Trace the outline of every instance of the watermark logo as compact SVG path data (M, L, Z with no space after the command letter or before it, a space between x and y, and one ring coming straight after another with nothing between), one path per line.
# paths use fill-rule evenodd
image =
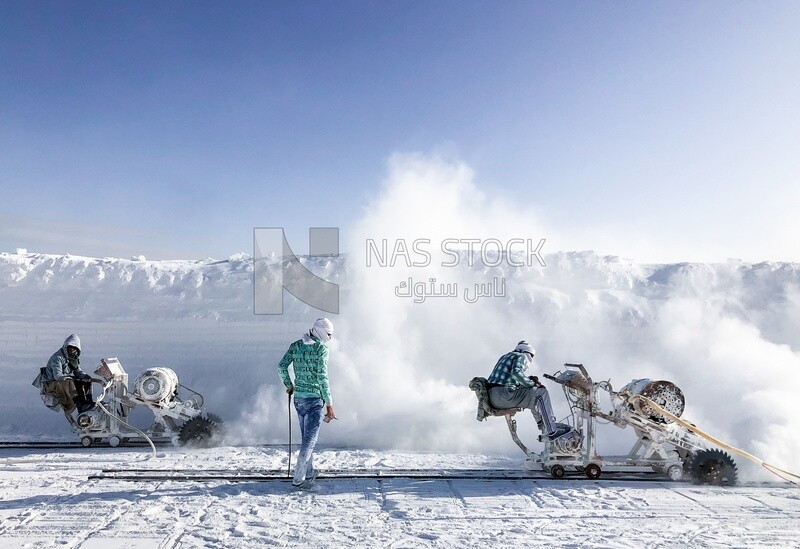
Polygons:
M317 309L334 314L339 314L339 286L315 275L304 266L293 252L287 241L283 228L254 228L254 314L281 315L284 309L283 294L284 289L300 301ZM333 227L309 228L309 257L339 257L339 229Z
M513 238L504 242L497 238L479 239L475 238L465 239L447 238L438 243L438 252L430 239L421 238L410 241L396 238L392 243L387 239L366 239L366 268L426 268L432 265L434 252L442 258L438 266L446 268L455 267L463 262L469 267L479 264L484 267L493 268L505 263L510 267L547 267L542 251L547 239ZM446 283L438 282L436 277L419 280L410 275L394 287L395 297L412 298L414 303L423 303L430 298L456 298L462 294L465 302L472 304L480 299L506 296L506 279L496 277L461 289L457 282Z
M449 238L441 241L439 248L442 254L448 256L448 260L440 262L442 267L455 267L464 259L470 268L475 264L478 257L486 267L496 267L504 262L513 267L533 266L537 262L542 268L547 266L541 251L547 239L542 238L535 245L532 239L513 238L505 242L495 238L481 239ZM405 239L397 239L390 245L388 238L377 241L373 239L366 239L366 266L393 267L399 264L408 267L428 267L432 262L431 239L419 238L408 243Z

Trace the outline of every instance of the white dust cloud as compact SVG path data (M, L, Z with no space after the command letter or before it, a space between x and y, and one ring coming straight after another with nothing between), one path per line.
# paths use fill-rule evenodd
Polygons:
M325 433L324 440L346 444L426 450L515 451L501 419L475 422L476 400L466 385L474 375L488 376L496 359L524 337L538 349L533 373L554 372L565 362L584 362L596 380L610 378L616 389L635 378L669 379L683 389L687 400L686 417L716 435L782 466L798 467L800 420L793 409L800 371L797 337L777 328L775 318L797 320L799 313L795 299L798 278L796 265L780 276L762 270L779 268L732 263L713 265L642 265L589 252L573 253L555 252L556 231L538 224L528 205L482 193L471 170L462 164L414 155L393 157L385 186L350 232L343 287L342 314L336 319L337 337L331 353L331 378L340 421ZM467 265L465 256L457 267L443 267L439 246L443 239L547 239L545 268L533 261L527 267ZM394 294L399 284L408 279L458 285L460 292L477 282L505 279L506 295L468 303L461 297L429 297L423 304ZM367 238L379 242L385 238L391 253L397 240L427 239L432 262L426 267L408 266L402 253L393 267L367 266ZM626 453L634 433L606 427L599 445L603 451ZM524 414L519 420L523 436L535 447L533 421ZM548 384L559 416L568 413L558 386ZM411 261L425 259L409 252Z

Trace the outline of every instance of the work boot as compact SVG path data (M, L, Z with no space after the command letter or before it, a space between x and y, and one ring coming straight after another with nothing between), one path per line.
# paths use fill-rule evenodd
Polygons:
M95 409L96 405L94 402L90 401L83 404L78 408L78 413L81 414L92 410Z
M568 425L560 423L558 423L555 428L552 432L548 434L548 438L552 441L571 432L572 428Z
M319 492L320 488L319 484L313 481L307 480L300 484L296 484L292 483L292 488L296 491L315 492Z

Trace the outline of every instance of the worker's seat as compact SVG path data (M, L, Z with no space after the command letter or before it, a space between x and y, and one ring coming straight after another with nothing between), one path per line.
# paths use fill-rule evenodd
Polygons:
M469 388L474 391L478 400L477 420L482 421L488 416L505 417L510 432L513 440L522 450L526 455L529 453L527 447L519 440L516 430L516 421L512 418L518 412L523 410L519 408L498 409L493 407L489 396L487 379L480 377L474 377L469 384Z
M518 412L522 411L524 408L510 408L508 409L494 409L491 415L496 416L507 416L512 417Z
M474 391L478 400L478 405L477 420L482 421L489 416L504 416L511 417L523 409L518 407L503 409L495 408L491 402L489 394L489 389L487 379L480 377L474 377L469 384L470 389Z
M31 384L38 389L39 389L42 400L45 406L54 411L63 413L73 430L77 430L77 425L71 413L66 410L53 395L46 392L44 378L45 368L40 368L40 372Z

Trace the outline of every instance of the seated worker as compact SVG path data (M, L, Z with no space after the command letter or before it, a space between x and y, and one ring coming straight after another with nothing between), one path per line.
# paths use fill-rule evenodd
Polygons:
M65 341L62 347L51 356L45 368L42 369L42 381L44 392L53 396L69 415L77 408L79 414L94 408L95 404L92 397L92 390L91 385L93 378L81 370L79 357L81 352L81 344L78 335L72 334Z
M514 350L500 357L487 381L487 386L492 406L498 409L519 408L525 408L531 410L541 431L553 440L571 431L570 426L560 423L556 423L547 389L542 385L535 376L526 376L525 373L535 354L534 348L525 340L518 343Z

